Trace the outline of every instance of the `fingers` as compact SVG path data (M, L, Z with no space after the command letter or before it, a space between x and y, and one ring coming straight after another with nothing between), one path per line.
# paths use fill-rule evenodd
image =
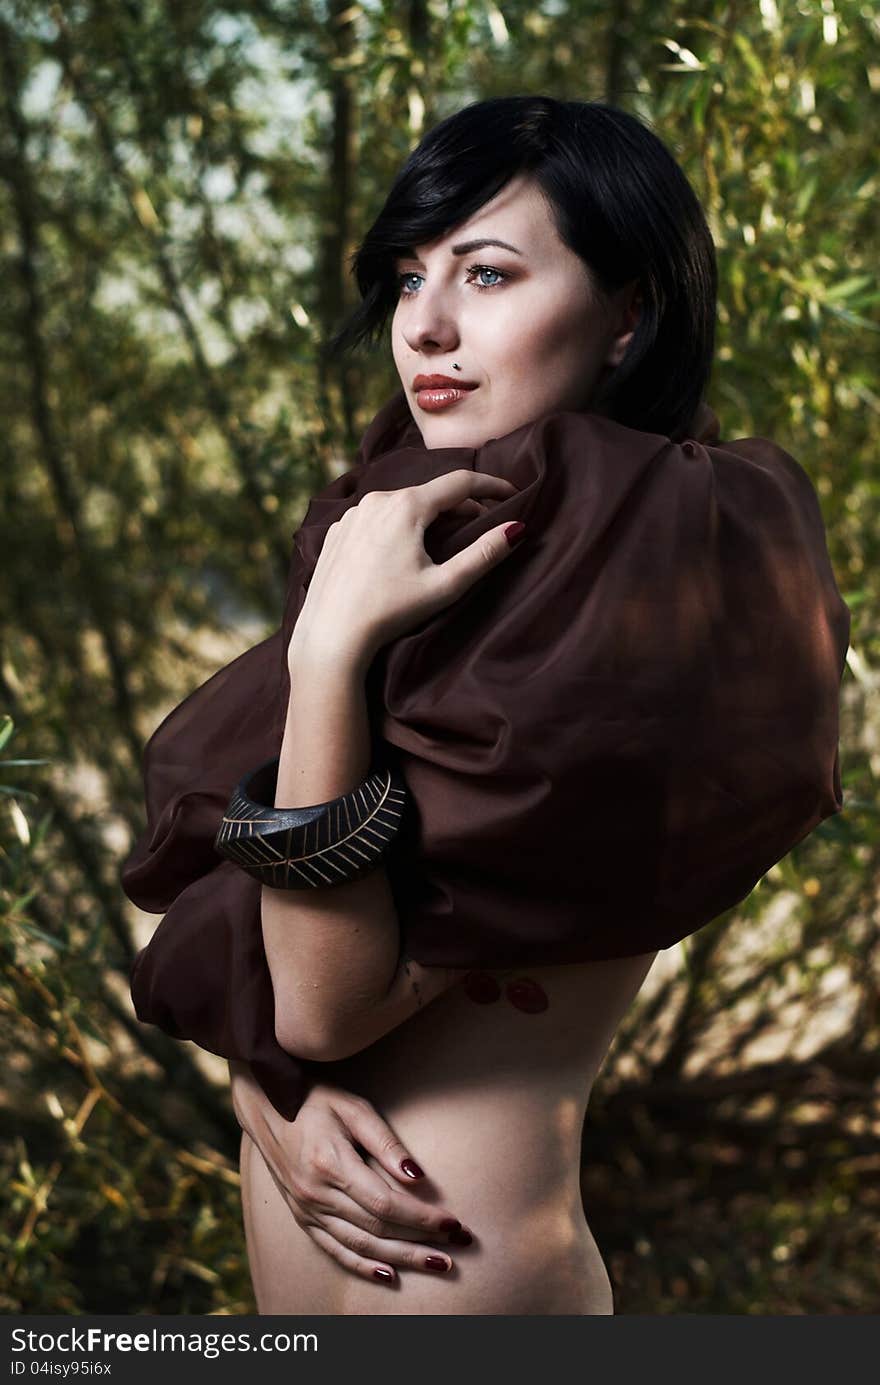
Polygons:
M458 514L466 516L480 516L487 512L487 506L483 504L475 498L469 497L453 507L452 512Z
M461 1221L447 1209L427 1204L397 1185L418 1183L425 1175L390 1126L367 1100L351 1093L334 1093L332 1107L349 1140L363 1147L368 1159L375 1162L377 1172L356 1153L352 1143L341 1145L328 1186L351 1203L347 1215L357 1219L362 1228L378 1236L395 1234L399 1228L405 1228L426 1239L461 1234Z
M518 488L506 478L460 468L407 489L418 498L423 512L422 517L426 527L442 511L452 509L466 499L480 497L502 500L519 493Z
M335 1107L337 1114L343 1119L347 1129L357 1142L374 1157L380 1165L397 1179L406 1182L423 1176L422 1171L411 1157L407 1148L397 1137L393 1130L368 1101L359 1097L346 1097L344 1104L337 1103Z
M271 1175L299 1227L326 1253L349 1272L394 1287L399 1269L416 1269L424 1273L451 1274L453 1263L449 1252L439 1247L449 1240L460 1246L472 1243L470 1233L447 1211L423 1202L399 1184L412 1182L400 1165L404 1163L424 1178L405 1146L367 1100L341 1090L325 1089L320 1095L310 1094L308 1114L313 1118L299 1133L307 1138L292 1166L281 1169L266 1161Z
M312 1214L322 1224L328 1215L337 1217L381 1241L418 1241L423 1248L432 1245L471 1245L471 1232L445 1210L421 1204L404 1192L398 1194L379 1177L376 1184L382 1191L367 1195L361 1191L358 1198L336 1188L328 1190L322 1206Z
M363 1230L379 1238L398 1235L401 1229L425 1241L461 1236L461 1221L446 1209L428 1204L389 1183L381 1173L376 1172L352 1154L351 1158L343 1157L335 1183L338 1193L333 1202L332 1213L338 1212Z
M369 1279L373 1282L383 1282L392 1287L398 1282L395 1270L382 1261L371 1261L367 1260L336 1240L331 1234L316 1225L305 1228L317 1246L344 1268L362 1278Z
M435 565L436 582L446 601L451 602L468 590L478 579L505 559L525 532L525 526L520 522L508 521L486 532L460 552L443 563ZM511 531L508 538L507 530Z
M310 1226L306 1228L317 1244L346 1269L363 1278L394 1285L397 1269L417 1270L429 1274L450 1274L453 1268L452 1258L438 1247L416 1245L406 1240L380 1239L350 1225L347 1221L332 1216L323 1218L322 1225ZM377 1275L376 1270L385 1271Z

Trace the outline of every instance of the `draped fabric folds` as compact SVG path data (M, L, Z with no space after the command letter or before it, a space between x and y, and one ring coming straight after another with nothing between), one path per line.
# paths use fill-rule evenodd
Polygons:
M147 825L122 870L123 889L139 907L166 915L133 966L132 993L139 1018L224 1056L245 1059L277 1109L292 1119L317 1071L328 1081L333 1064L300 1063L275 1043L272 986L262 942L258 883L213 852L213 840L232 789L246 771L279 753L289 692L286 650L328 527L367 492L415 485L459 467L506 477L519 489L480 518L443 514L425 531L426 550L440 563L504 520L522 519L527 527L520 545L455 603L383 648L366 676L372 734L408 782L409 806L386 861L406 954L426 965L501 967L580 962L667 948L742 900L770 867L842 805L839 759L839 695L851 618L834 580L816 491L801 465L777 444L759 437L720 442L715 417L704 404L681 443L585 412L552 413L478 447L425 448L401 390L384 405L365 431L353 466L313 497L295 539L280 629L215 674L164 718L144 752Z

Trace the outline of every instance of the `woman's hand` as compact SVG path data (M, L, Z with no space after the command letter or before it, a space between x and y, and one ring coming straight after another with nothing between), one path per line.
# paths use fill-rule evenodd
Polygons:
M500 501L518 493L517 488L505 478L459 469L415 486L388 491L369 492L329 527L287 652L291 665L298 649L325 649L337 656L341 651L368 664L380 647L452 603L511 551L501 523L444 563L434 563L424 547L424 531L445 510L478 516L487 510L478 497Z
M286 1121L274 1108L245 1064L230 1061L233 1105L239 1123L256 1145L296 1222L331 1258L360 1277L394 1284L397 1267L435 1272L450 1271L453 1261L441 1247L457 1236L457 1245L469 1244L471 1238L451 1212L423 1203L405 1188L390 1187L388 1181L368 1165L354 1147L356 1141L381 1168L402 1184L417 1182L400 1167L405 1159L419 1169L393 1131L366 1100L328 1084L314 1085L293 1122ZM432 1256L442 1264L425 1263ZM377 1268L391 1273L376 1276Z

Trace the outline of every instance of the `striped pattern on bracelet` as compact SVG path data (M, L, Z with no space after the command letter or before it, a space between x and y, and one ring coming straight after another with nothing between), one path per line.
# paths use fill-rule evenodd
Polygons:
M374 770L353 790L327 803L301 808L273 808L279 762L278 756L247 775L234 790L214 842L215 850L264 884L279 889L302 889L326 887L356 879L378 867L382 854L398 832L406 800L406 783L397 771L384 766Z

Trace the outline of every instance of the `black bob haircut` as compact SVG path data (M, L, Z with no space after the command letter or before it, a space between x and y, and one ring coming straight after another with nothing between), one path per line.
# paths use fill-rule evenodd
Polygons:
M400 169L382 208L351 260L362 301L326 345L330 359L365 341L375 346L396 306L399 291L394 259L445 234L474 213L519 173L533 177L548 200L559 237L585 262L600 292L610 293L637 279L642 291L642 315L623 361L607 373L589 407L625 425L681 440L707 385L713 362L717 287L715 247L700 203L680 165L658 136L640 119L611 105L528 94L491 98L468 105L431 128Z

